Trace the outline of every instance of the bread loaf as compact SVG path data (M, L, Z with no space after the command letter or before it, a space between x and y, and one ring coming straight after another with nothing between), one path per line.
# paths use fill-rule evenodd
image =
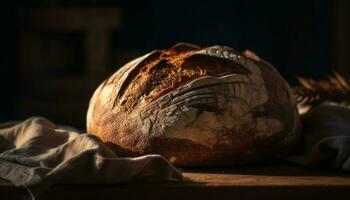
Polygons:
M293 96L288 85L274 67L251 52L247 51L241 53L229 47L223 46L213 46L205 48L190 44L180 43L167 50L155 50L128 63L99 85L91 99L87 116L87 129L89 133L99 136L103 141L107 143L121 156L136 156L146 154L160 154L177 166L218 166L239 164L277 158L289 152L297 141L299 137L300 122Z

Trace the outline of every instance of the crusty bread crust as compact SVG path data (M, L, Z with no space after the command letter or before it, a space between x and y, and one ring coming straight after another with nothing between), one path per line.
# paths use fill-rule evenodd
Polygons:
M229 47L216 46L204 48L189 44L179 44L167 50L154 51L130 62L121 68L98 87L91 100L87 117L87 132L98 136L107 143L121 156L134 156L153 153L160 154L178 166L218 166L239 164L277 158L289 152L298 140L300 132L300 122L293 96L288 85L274 67L251 52L247 51L240 53Z

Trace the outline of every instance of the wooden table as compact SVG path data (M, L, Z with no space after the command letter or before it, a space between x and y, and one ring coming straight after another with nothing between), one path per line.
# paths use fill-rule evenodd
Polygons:
M350 174L317 169L307 169L282 165L271 165L249 166L226 169L182 169L186 178L183 182L149 183L133 183L113 185L74 185L62 184L54 186L41 196L39 199L62 199L66 200L71 199L77 200L84 199L135 199L139 200L144 199L172 199L176 200L189 199L244 199L295 199L299 200L304 199L336 199L346 196L350 199ZM15 187L10 183L0 179L0 199L19 199L23 193L23 189Z

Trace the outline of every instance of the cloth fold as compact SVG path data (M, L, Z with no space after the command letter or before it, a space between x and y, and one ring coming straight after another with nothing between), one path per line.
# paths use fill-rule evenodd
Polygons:
M1 125L0 134L0 177L9 180L17 186L23 186L29 190L33 198L43 192L53 184L58 183L101 184L111 184L120 183L138 180L149 181L155 181L178 180L182 179L182 174L165 159L158 155L150 155L134 158L120 158L100 141L97 137L68 128L61 128L46 119L38 117L34 117L19 123L9 123Z
M343 105L332 103L324 103L313 108L303 115L302 116L302 133L301 144L298 152L285 159L288 163L311 167L316 166L327 167L339 170L350 172L350 108Z

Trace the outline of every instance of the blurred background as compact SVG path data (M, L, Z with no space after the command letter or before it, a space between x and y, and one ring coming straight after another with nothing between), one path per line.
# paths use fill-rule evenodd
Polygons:
M250 49L273 64L292 86L297 84L296 75L314 78L323 78L334 70L338 71L346 77L350 77L350 32L349 28L350 10L350 0L321 0L263 1L259 0L241 1L237 0L217 1L188 1L181 0L175 1L153 0L146 1L126 0L26 0L21 1L1 0L0 4L1 26L0 79L1 83L0 114L0 122L11 120L22 120L33 115L46 117L54 122L74 126L84 130L88 102L94 90L101 81L129 60L154 49L167 48L180 41L206 46L218 44L231 46L239 50Z

